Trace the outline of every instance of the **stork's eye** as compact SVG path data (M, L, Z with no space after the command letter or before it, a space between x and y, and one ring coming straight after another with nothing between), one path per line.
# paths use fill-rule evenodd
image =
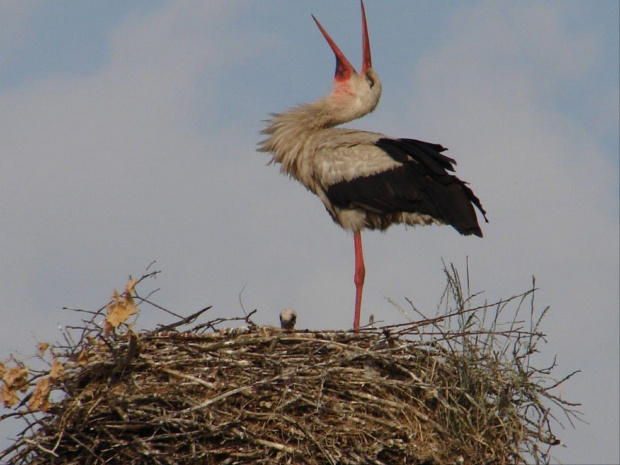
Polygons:
M375 81L372 77L367 74L366 73L365 77L369 84L370 88L374 87Z

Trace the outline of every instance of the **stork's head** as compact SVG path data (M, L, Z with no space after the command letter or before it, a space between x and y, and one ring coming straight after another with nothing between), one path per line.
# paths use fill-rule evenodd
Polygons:
M280 313L280 318L281 328L289 331L293 331L296 323L297 315L293 309L287 308Z
M350 111L351 115L347 120L353 120L373 111L378 104L381 94L381 83L377 74L372 68L370 46L364 4L361 0L363 47L363 62L361 71L359 75L347 58L315 17L312 17L336 56L336 70L334 80L334 88L329 98L337 107Z

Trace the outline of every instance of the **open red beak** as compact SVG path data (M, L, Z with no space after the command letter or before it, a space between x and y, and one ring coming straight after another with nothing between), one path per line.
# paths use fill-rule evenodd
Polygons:
M339 81L344 81L349 79L352 74L356 74L356 70L351 64L346 57L313 14L312 16L321 32L334 52L336 59L336 66L335 79ZM362 19L363 47L363 62L361 74L364 75L369 68L371 68L371 59L370 44L368 34L366 16L363 1L361 1Z

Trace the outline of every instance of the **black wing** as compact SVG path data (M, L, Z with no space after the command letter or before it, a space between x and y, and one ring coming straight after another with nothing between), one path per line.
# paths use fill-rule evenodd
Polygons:
M451 225L461 234L482 236L482 232L478 224L474 206L480 211L486 220L485 212L479 200L467 184L447 171L453 172L456 161L440 153L447 150L440 145L411 139L395 139L383 138L376 141L375 145L402 165L374 175L360 177L334 184L326 192L331 203L340 208L356 208L378 215L386 215L401 212L425 214Z

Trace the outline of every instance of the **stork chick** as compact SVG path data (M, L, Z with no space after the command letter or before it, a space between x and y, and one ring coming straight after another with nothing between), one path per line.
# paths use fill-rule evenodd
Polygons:
M287 308L280 313L280 320L281 328L289 331L293 331L296 323L297 315L293 309Z

